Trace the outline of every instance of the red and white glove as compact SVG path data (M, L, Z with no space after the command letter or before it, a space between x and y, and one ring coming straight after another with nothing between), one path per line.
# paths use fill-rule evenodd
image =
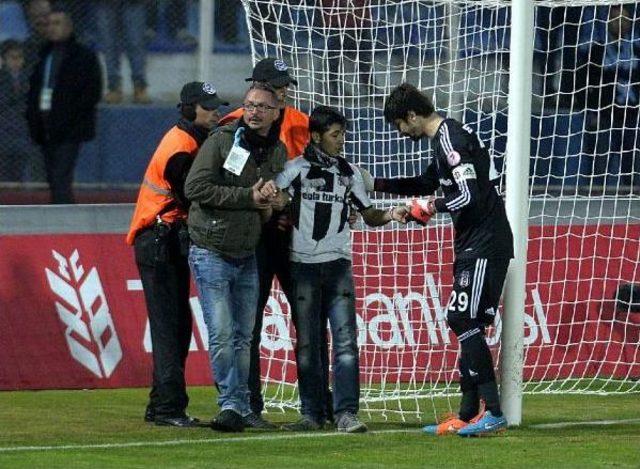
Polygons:
M411 207L410 215L413 220L422 225L425 226L429 221L437 212L435 205L435 197L430 197L425 200L418 200L416 199L412 200L410 207Z

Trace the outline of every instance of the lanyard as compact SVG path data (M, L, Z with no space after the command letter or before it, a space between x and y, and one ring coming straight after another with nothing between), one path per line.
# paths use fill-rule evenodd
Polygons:
M51 88L50 83L53 58L53 53L49 53L47 57L45 62L44 75L43 82L43 86L47 88Z

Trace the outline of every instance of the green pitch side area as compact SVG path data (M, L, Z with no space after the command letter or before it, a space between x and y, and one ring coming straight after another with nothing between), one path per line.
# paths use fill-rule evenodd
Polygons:
M428 398L420 406L426 413L422 422L412 420L402 423L394 413L386 419L374 413L369 421L370 434L340 435L330 429L317 433L295 434L278 431L248 431L233 435L216 433L207 428L175 429L145 424L142 419L147 393L143 388L122 390L15 392L0 393L0 468L72 467L77 468L159 468L163 467L278 468L351 467L371 468L450 467L554 467L640 467L640 394L603 396L557 395L525 396L523 425L492 437L465 439L455 436L435 438L422 434L419 427L432 420L434 404ZM209 420L216 409L213 388L190 388L192 415ZM296 420L294 412L272 411L265 416L278 424ZM438 411L445 411L451 402L444 399L433 401Z

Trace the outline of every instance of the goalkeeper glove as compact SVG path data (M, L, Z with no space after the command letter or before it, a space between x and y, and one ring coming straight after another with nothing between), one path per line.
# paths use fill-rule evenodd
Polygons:
M430 219L436 214L435 199L434 197L430 197L425 200L420 200L414 199L411 203L411 207L410 216L412 220L423 226L426 226Z

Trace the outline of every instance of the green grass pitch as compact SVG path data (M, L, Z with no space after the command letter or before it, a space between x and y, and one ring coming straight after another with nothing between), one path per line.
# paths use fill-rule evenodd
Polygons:
M492 437L469 439L452 436L436 438L422 434L419 430L423 422L412 421L403 423L392 417L386 420L375 413L369 421L370 434L342 435L328 429L320 433L292 434L279 431L246 431L240 434L220 434L206 428L176 429L145 424L142 419L147 393L145 389L15 392L0 392L0 468L42 467L87 468L160 468L164 467L279 468L352 467L365 468L464 467L521 467L544 468L567 467L640 467L640 394L606 396L554 395L525 395L523 425ZM190 414L209 420L216 411L214 391L209 387L190 388ZM266 416L277 424L297 419L293 412L270 411ZM557 428L539 428L538 424L582 422ZM437 400L434 405L443 410L449 403ZM423 405L425 412L433 413L430 400ZM431 421L431 415L425 415L425 422ZM605 425L594 422L610 421Z

